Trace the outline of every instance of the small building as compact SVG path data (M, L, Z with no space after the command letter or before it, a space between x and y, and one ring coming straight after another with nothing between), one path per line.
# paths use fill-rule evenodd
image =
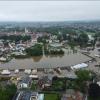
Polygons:
M37 69L33 69L32 72L32 74L37 74Z
M37 42L37 39L32 39L31 43L32 42L34 44L38 43Z
M59 68L55 68L55 71L59 74L63 73L61 72L63 71Z
M70 73L72 74L65 75L61 74L63 75L57 75L58 78L65 78L71 80L76 80L77 79L77 75L74 73Z
M7 60L7 58L2 56L1 58L0 56L0 61L2 62L6 62Z
M47 75L49 76L44 76L39 79L38 84L39 85L41 89L48 88L52 85L52 80L53 76L51 75Z
M100 87L100 81L99 81L97 83Z
M30 88L32 82L32 78L28 77L24 77L20 79L17 84L17 88L20 88L18 89L23 88Z
M65 94L64 93L61 99L62 100L83 100L83 94L82 93L78 91L74 91L73 89L68 89Z
M88 67L88 64L84 63L80 63L82 64L78 64L71 67L71 69L79 69Z
M36 75L29 75L30 78L38 80L37 79L39 78L38 75L34 74Z
M13 99L14 100L44 100L44 94L39 94L38 92L28 91L20 91L16 93Z
M31 73L31 69L25 69L25 71L23 71L27 74L30 74Z
M17 51L19 52L16 51L12 53L12 55L17 56L25 56L27 54L22 52L23 51Z
M8 70L4 70L0 73L3 75L10 75L12 73Z
M55 48L61 48L62 46L62 44L60 43L52 43L51 42L50 47Z
M19 70L17 68L15 71L15 74L19 73Z

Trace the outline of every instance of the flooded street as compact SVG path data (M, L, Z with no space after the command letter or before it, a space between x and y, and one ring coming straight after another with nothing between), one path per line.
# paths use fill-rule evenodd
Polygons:
M55 56L51 55L45 56L46 55L42 56L34 57L30 58L20 59L12 59L11 61L4 63L1 62L0 65L0 69L25 69L32 68L30 69L39 68L52 68L59 67L70 66L84 62L85 62L91 59L91 58L84 55L78 52L77 53L73 53L65 52L65 54L63 55L59 55Z

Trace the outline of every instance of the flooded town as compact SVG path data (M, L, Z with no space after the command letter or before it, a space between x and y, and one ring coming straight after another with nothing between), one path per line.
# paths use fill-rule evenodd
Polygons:
M8 1L2 2L0 0L0 100L100 100L100 20L96 19L100 17L99 15L98 8L100 8L100 2L98 1L93 2L89 1L88 2L84 1L81 2L77 1L76 2L70 1L58 1L60 2L54 1L55 2L50 1L46 2L47 1L26 1L26 3L23 1L19 3L18 1L12 2L13 1L7 2ZM95 15L97 10L98 13L95 17L89 15ZM74 9L70 14L69 9ZM2 16L8 14L7 18ZM83 20L83 16L81 14L86 16ZM61 15L63 18L59 19ZM48 10L50 13L49 15ZM34 14L33 16L32 11Z

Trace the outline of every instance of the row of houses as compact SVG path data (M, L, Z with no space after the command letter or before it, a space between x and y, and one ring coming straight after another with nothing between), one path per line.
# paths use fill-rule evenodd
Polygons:
M84 68L87 68L88 66L88 64L86 63L79 63L81 64L77 64L69 67L70 68L66 67L64 68L69 71L72 70L76 70ZM38 77L37 72L38 74L39 69L27 69L23 69L23 70L25 74L29 74L31 78L32 77ZM55 71L59 74L61 74L63 69L63 67L61 68L57 67L59 68L49 69L40 69L42 71L45 73L53 73ZM3 70L1 72L2 75L10 75L11 73L11 71L7 69ZM18 74L19 73L21 69L15 69L14 72L16 74Z

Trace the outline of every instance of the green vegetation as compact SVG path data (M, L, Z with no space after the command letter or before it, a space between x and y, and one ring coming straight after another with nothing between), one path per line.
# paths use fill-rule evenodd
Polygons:
M4 87L2 86L0 86L0 100L12 100L12 99L15 94L17 90L16 86L13 84L12 85L8 85Z
M86 70L79 70L75 72L78 78L78 80L83 81L88 81L92 79L92 76L90 71Z
M87 81L91 81L92 79L92 75L90 71L86 70L79 70L75 72L77 76L77 78L73 80L68 80L67 83L67 88L69 89L73 89L78 90L84 93L86 92L87 88Z
M42 49L42 45L38 44L35 45L31 47L26 49L26 53L30 56L39 56L43 55Z
M64 52L61 48L60 50L51 50L50 49L49 54L56 55L60 54L64 54Z
M92 77L91 72L87 70L80 70L76 71L77 78L78 77L76 81L76 86L77 84L76 89L77 89L84 93L85 91L86 93L87 83L85 82L90 81L91 81Z
M46 44L48 42L45 40L49 39L49 36L41 36L43 37L39 37L38 36L37 41L41 43Z
M45 55L49 55L49 50L47 49L47 45L44 45L44 51Z
M62 91L66 90L66 80L62 78L61 79L59 78L55 78L57 77L53 78L52 84L51 88L52 86L52 90L57 91Z
M3 35L5 36L0 36L0 39L8 40L17 42L21 40L24 41L30 40L31 38L31 36L27 35L22 36L24 35L9 35L11 36Z
M66 78L61 78L55 77L52 79L52 83L50 87L49 88L45 88L42 90L46 92L49 91L51 92L52 91L58 92L59 91L65 91L66 89Z
M43 54L43 48L42 50L43 46L41 44L37 44L31 47L26 49L26 52L28 56L42 56ZM44 46L44 51L45 55L57 55L64 54L64 51L62 49L58 50L50 50L46 48L48 47Z
M0 77L0 81L5 81L10 80L10 79L9 75L8 77Z
M17 59L22 59L30 57L27 55L16 55L12 54L11 57L13 57Z
M61 49L53 48L49 46L48 50L47 47L47 45L44 45L44 51L45 55L61 55L59 54L63 55L64 53L64 51L60 48Z
M73 50L74 53L75 50L75 46L78 45L73 42L69 42L68 45L69 45L71 50Z
M63 36L60 34L59 35L58 33L57 38L60 42L63 40Z
M83 33L81 34L80 34L78 38L78 42L81 47L83 46L87 46L88 41L89 39L87 34Z
M61 100L59 94L55 93L49 93L44 95L44 100Z
M35 81L33 81L31 86L31 90L33 90L33 91L37 89L37 85Z

